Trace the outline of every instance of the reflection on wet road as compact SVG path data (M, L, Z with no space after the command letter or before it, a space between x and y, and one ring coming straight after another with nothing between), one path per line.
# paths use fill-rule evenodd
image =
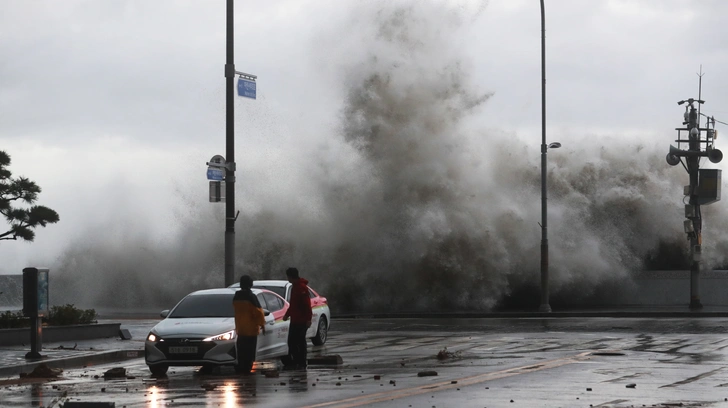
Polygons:
M325 346L311 348L310 355L339 354L345 363L337 367L310 367L308 371L283 371L277 361L256 364L254 376L239 376L230 368L215 369L211 374L200 374L197 368L171 368L166 377L152 378L142 359L64 371L63 379L20 383L17 379L0 383L0 407L58 406L67 401L114 401L117 407L165 407L180 406L223 407L351 407L370 406L393 407L489 407L582 406L586 407L671 406L728 406L727 340L719 328L727 326L728 320L716 319L688 322L683 319L649 319L587 319L545 322L541 319L483 319L475 321L409 319L405 320L336 320L332 326L331 337ZM103 372L118 365L127 368L127 378L103 380Z

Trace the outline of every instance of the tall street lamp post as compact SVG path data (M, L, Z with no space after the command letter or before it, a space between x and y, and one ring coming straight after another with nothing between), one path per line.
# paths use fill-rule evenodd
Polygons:
M225 177L226 199L226 216L224 241L225 255L225 287L229 286L234 283L235 237L235 160L234 131L234 78L235 74L234 55L234 17L233 0L227 0L226 31L226 63L225 67L226 87L226 153L227 165Z
M541 156L541 177L542 199L542 216L541 227L542 231L541 246L541 303L539 309L540 312L551 312L549 300L549 266L548 251L547 208L547 149L561 147L560 143L556 142L546 145L546 88L545 65L545 21L544 0L540 0L541 12L541 29L542 33L541 42L542 99L542 133Z

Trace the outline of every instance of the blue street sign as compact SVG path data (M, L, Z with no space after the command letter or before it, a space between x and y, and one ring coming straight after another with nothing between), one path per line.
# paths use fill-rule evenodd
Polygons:
M224 179L224 175L225 171L223 169L219 168L209 167L207 171L207 176L208 180L221 181Z
M238 95L241 96L256 99L256 82L252 80L246 79L239 77L238 82Z

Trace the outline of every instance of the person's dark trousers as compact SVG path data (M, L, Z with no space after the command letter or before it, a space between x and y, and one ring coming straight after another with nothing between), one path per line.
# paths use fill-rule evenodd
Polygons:
M257 336L242 336L238 335L236 343L237 349L237 355L238 365L235 370L240 373L250 373L256 356L257 340Z
M307 329L306 324L290 323L288 341L289 353L293 365L300 367L307 367L307 352L306 333Z

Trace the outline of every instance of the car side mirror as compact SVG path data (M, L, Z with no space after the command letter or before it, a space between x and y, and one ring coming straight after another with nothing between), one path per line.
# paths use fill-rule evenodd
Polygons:
M160 315L162 318L166 318L169 314L170 311L168 310L165 310L161 311Z
M263 309L264 315L265 316L271 315L270 314L271 312L267 309Z

